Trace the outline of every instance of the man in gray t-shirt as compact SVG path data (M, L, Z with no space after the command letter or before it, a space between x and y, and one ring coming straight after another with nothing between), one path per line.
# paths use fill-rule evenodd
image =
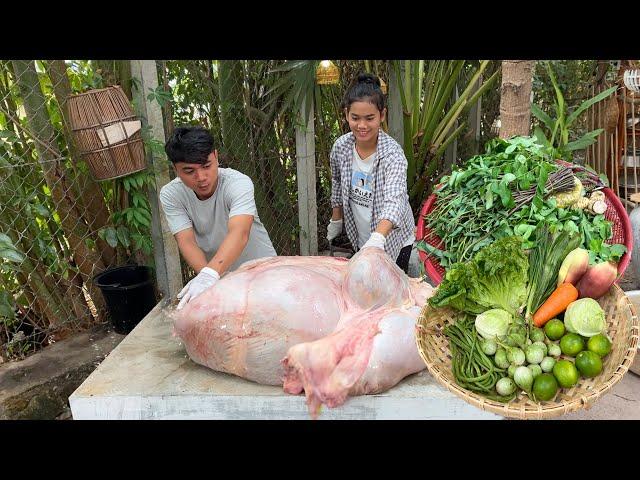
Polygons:
M176 171L177 178L162 187L159 197L169 226L178 244L180 252L189 265L198 273L178 294L178 309L217 282L222 274L229 270L234 270L244 262L262 257L277 256L264 226L259 219L255 203L253 184L249 177L233 169L218 167L217 151L213 147L213 138L207 130L201 127L177 127L165 146L165 150Z

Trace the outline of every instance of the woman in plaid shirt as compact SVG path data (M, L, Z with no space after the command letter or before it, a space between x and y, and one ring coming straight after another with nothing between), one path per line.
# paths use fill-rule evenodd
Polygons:
M377 247L385 250L406 273L412 246L415 238L415 225L407 191L407 161L401 146L380 128L386 114L385 100L377 77L370 74L359 74L346 93L342 104L351 132L338 138L332 148L330 155L332 178L332 216L327 229L327 239L331 242L345 229L350 241L356 250L368 247Z

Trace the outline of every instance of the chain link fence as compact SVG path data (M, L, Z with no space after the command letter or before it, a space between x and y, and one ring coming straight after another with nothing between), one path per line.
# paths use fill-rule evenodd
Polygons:
M175 126L190 125L202 125L212 133L219 156L220 167L235 169L249 176L254 184L254 192L258 214L268 233L278 255L299 255L296 164L295 112L269 93L269 88L277 77L270 71L284 62L272 60L254 61L229 60L225 61L202 60L194 61L166 61L158 62L160 83L170 100L163 103L166 135L170 135ZM183 260L183 280L187 281L194 273Z
M358 73L367 71L376 75L381 79L383 92L385 93L388 107L389 66L387 61L335 60L335 65L339 68L340 76L337 84L318 86L315 101L315 150L317 175L316 180L317 225L318 233L318 252L325 252L329 251L329 244L326 238L328 225L332 214L331 201L331 172L329 155L334 142L340 136L350 131L342 105L344 95L353 79L357 77ZM339 248L353 251L353 247L344 231L334 241L334 245ZM381 125L385 131L389 132L388 119Z
M151 214L147 186L153 185L153 168L113 180L95 181L76 145L65 106L69 96L119 83L129 98L134 81L124 61L13 60L0 62L0 354L3 360L21 358L73 332L109 321L102 293L92 282L95 275L111 267L129 263L153 266L153 244L150 230ZM166 137L176 125L199 124L210 130L218 147L221 167L231 167L248 175L254 181L257 210L279 255L299 255L298 188L296 157L296 126L302 121L289 93L296 80L277 70L287 63L283 60L187 61L157 61L159 88L143 95L162 106ZM351 76L364 67L356 62L338 62L343 72L341 84L316 88L316 186L319 250L326 250L326 225L331 214L329 152L335 139L346 130L340 107L341 96ZM150 128L142 128L145 149L164 157L163 144L150 136ZM182 261L182 278L185 283L194 272Z
M153 266L152 213L147 186L154 186L153 168L112 180L96 181L74 142L65 107L69 96L118 84L130 99L135 82L128 61L0 60L0 354L4 360L23 357L72 332L109 321L108 310L92 277L106 269L128 263ZM303 124L295 97L306 88L314 98L314 134L318 252L327 253L326 229L331 215L331 181L329 154L334 141L349 130L342 107L342 97L352 79L363 70L379 75L386 87L390 84L388 61L334 61L341 73L337 85L315 85L316 61L254 60L157 60L158 88L142 94L143 101L156 102L162 107L165 137L178 125L202 125L212 133L219 153L220 166L236 169L253 179L258 213L279 255L299 255L300 247L296 137L296 126ZM141 132L146 151L166 159L162 142L151 137L151 128L144 125ZM187 282L194 274L182 260L182 281ZM335 241L337 247L352 248L344 233ZM131 102L135 111L139 111L138 99Z
M99 184L91 178L84 163L75 154L61 106L71 94L89 86L81 70L68 69L64 61L0 60L0 343L2 359L22 357L60 338L68 332L84 328L106 320L104 300L91 280L95 274L134 254L131 250L120 249L105 236L105 228L113 223L115 184Z

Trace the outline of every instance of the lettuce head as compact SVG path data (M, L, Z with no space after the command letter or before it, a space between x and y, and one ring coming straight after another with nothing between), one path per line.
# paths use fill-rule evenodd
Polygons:
M463 263L456 263L449 269L434 295L429 300L430 305L437 307L449 306L458 310L473 314L478 314L490 309L499 308L515 316L519 308L526 302L527 288L527 279L529 264L528 259L521 246L522 239L517 236L510 236L498 240L480 250L471 261Z

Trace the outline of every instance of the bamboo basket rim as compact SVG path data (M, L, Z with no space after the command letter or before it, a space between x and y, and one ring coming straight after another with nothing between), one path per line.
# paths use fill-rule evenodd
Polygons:
M521 419L545 419L560 416L583 408L588 409L603 395L619 382L632 364L639 347L640 331L640 325L635 306L624 292L618 285L614 284L606 295L613 294L615 300L623 302L623 307L630 323L629 334L621 341L617 335L613 342L624 341L627 346L622 355L622 362L615 367L609 377L597 383L598 376L591 380L596 380L596 384L589 393L577 392L569 400L536 403L534 408L531 404L509 402L504 404L487 398L481 395L465 389L457 384L449 371L451 378L447 377L436 364L432 364L425 351L424 336L434 334L434 329L424 325L427 320L425 314L431 307L427 303L422 309L417 321L415 334L418 351L428 370L435 380L449 391L475 407L506 417ZM449 354L448 341L445 354ZM453 310L445 309L453 314Z
M123 91L121 86L119 85L112 85L110 86L104 87L102 88L90 89L86 91L70 95L67 97L67 101L72 98L76 98L81 96L90 95L107 90L118 89Z
M128 176L139 172L147 169L147 168L146 164L145 166L119 174L115 176L111 176L103 178L95 178L94 180L97 182L104 182L113 180Z

